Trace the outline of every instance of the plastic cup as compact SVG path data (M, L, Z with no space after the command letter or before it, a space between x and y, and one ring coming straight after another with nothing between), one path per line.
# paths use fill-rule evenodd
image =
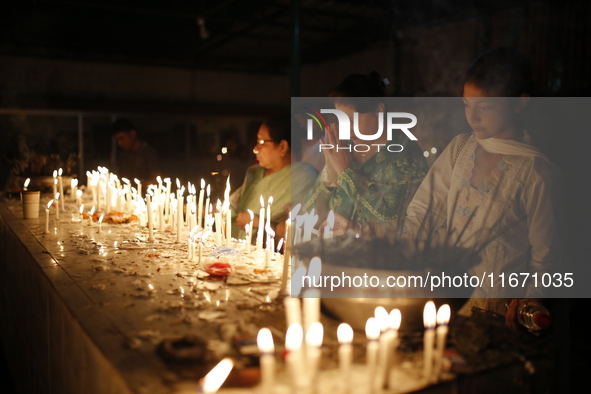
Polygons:
M24 219L37 219L39 216L39 212L40 192L39 191L21 192L21 198L23 206L23 215Z

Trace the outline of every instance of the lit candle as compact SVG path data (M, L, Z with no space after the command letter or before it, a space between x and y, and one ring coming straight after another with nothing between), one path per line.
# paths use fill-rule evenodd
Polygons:
M290 296L286 296L283 301L284 303L284 308L286 315L286 321L288 327L294 324L300 324L301 326L302 319L301 304L300 299L291 297Z
M59 204L60 196L61 196L59 192L57 192L55 196L56 207L56 222L59 221L60 215L60 202Z
M436 309L433 301L428 301L425 306L423 317L425 329L424 336L424 359L423 378L429 380L431 376L433 365L433 351L436 319Z
M232 237L231 234L232 230L231 219L231 210L229 200L228 201L223 203L226 205L226 209L224 210L226 222L226 246L229 247L231 246L231 241Z
M49 233L49 210L54 201L53 199L48 202L48 203L45 210L45 229L44 233Z
M257 335L257 342L260 354L261 380L261 393L266 394L270 394L274 383L275 363L274 348L274 344L271 331L267 328L262 328Z
M162 197L166 197L161 194L160 193L160 198L157 202L158 217L159 223L159 229L160 233L163 233L165 229L164 213L163 206L164 205L162 201Z
M250 252L250 247L252 243L252 234L254 217L254 213L250 209L247 209L250 219L249 225L250 223L249 230L251 231L247 231L246 237L247 251L248 252Z
M321 295L320 290L316 289L309 289L304 291L303 296L303 313L304 331L306 332L312 324L319 321L320 315L320 299ZM309 271L309 275L314 279ZM317 257L314 259L318 259Z
M214 215L215 219L216 232L215 233L215 239L216 245L217 247L222 246L222 237L221 239L222 230L221 211L220 213L221 207L221 202L218 198L216 205L216 211Z
M62 211L65 211L65 198L63 184L63 180L62 175L63 171L61 167L58 172L59 192L62 197L60 206Z
M181 234L184 221L183 215L184 187L179 190L177 190L177 238L176 242L181 244Z
M250 237L251 230L251 226L247 223L245 226L246 238L247 238L245 248L246 246L246 253L250 253L250 246L251 246L248 240Z
M335 219L334 212L335 211L331 210L328 215L327 220L327 224L324 229L324 237L325 239L332 238L333 236L334 223Z
M84 208L84 204L81 204L80 206L79 213L79 217L80 223L82 223L83 217Z
M28 190L28 186L30 182L30 178L27 178L24 183L23 191L27 191Z
M72 178L71 181L70 197L73 201L74 200L76 199L77 191L78 180L76 178Z
M350 379L352 359L352 342L354 333L351 327L345 323L341 323L338 327L337 332L337 336L339 343L338 355L339 361L339 367L341 374L341 380L342 384L340 392L343 393L349 393L351 388Z
M306 333L306 353L308 372L308 377L310 384L314 386L312 390L313 393L318 392L318 369L321 357L321 349L323 338L323 325L319 322L314 322L308 329Z
M170 201L171 189L171 180L170 178L166 178L165 177L164 182L166 185L166 189L165 193L166 197L164 202L165 216L165 220L170 220L170 213L171 215L170 205L171 199ZM180 187L178 177L177 179L177 186Z
M201 180L201 188L199 194L199 198L197 208L197 212L198 218L197 225L202 227L203 228L204 228L203 219L203 204L204 194L205 182L203 178Z
M394 388L393 374L391 373L394 365L395 354L397 346L398 340L398 331L400 327L401 323L401 313L399 309L393 309L389 315L389 328L388 332L390 333L389 339L390 341L388 347L389 348L387 361L386 374L387 384L390 389Z
M208 211L209 211L210 203L210 185L208 184L206 189L206 193L207 197L206 198L205 209L204 228L209 224Z
M125 183L124 192L126 199L126 210L129 211L131 210L131 200L132 202L131 193L131 184L130 180L126 178L122 178L122 181Z
M99 226L98 233L101 233L102 226L102 222L104 218L104 214L103 214L99 217L98 222Z
M93 206L90 211L89 214L89 221L88 225L91 226L93 225L93 217L95 210L95 206Z
M136 178L134 178L134 182L136 183L137 191L138 200L141 199L142 193L142 185L140 180Z
M205 377L200 380L199 385L199 393L203 393L208 394L216 393L225 381L230 373L233 367L233 361L229 358L225 358L216 365Z
M378 321L373 316L367 320L365 328L366 334L368 340L367 349L367 357L368 381L370 386L370 392L375 392L376 390L377 377L378 365L377 367L379 346L378 340L380 336L380 329Z
M81 190L76 190L76 205L80 205L81 204L81 200L83 193L83 191Z
M268 199L268 201L266 213L266 218L267 224L270 228L271 226L271 207L273 202L273 198L271 195Z
M148 242L154 242L155 240L153 229L153 220L152 215L153 217L153 211L151 199L150 193L146 194L146 207L148 219L148 227L149 233Z
M281 286L279 294L286 294L287 288L288 276L291 269L291 247L292 243L291 226L291 211L286 222L286 244L284 254L283 268Z
M263 235L264 231L265 215L265 209L263 196L262 195L260 196L260 200L261 208L259 214L259 220L257 234L256 247L257 251L262 251L263 245Z
M52 192L52 196L54 200L56 196L58 191L57 186L58 188L57 170L54 170L53 173L53 179Z
M301 325L296 323L289 326L286 335L286 340L285 347L288 352L286 358L287 365L290 373L292 390L297 392L299 388L306 386L306 375L304 369L304 362L302 354L303 331Z
M441 372L442 367L443 355L445 350L446 342L446 337L448 333L448 325L451 313L450 308L448 304L443 304L439 309L437 313L437 323L438 325L436 330L437 342L437 350L435 360L435 365L433 379L434 381L438 380Z
M374 389L378 390L384 386L386 379L388 356L390 352L389 343L389 337L391 333L389 329L389 315L385 308L379 305L374 312L374 316L377 322L380 331L379 342L379 350L377 366L377 376Z

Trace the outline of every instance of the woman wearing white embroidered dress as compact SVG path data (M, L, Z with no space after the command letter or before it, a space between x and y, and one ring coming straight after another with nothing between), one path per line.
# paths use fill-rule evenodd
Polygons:
M507 326L516 329L518 299L514 298L516 289L508 287L508 276L513 273L538 273L538 287L527 285L520 297L525 298L541 297L539 291L541 274L558 270L564 262L564 216L561 212L561 194L560 177L556 168L532 142L530 134L521 127L520 118L530 99L531 75L528 60L510 49L494 49L480 56L470 67L466 76L463 94L466 118L473 131L471 135L458 135L436 161L408 207L405 230L410 238L416 237L420 224L425 220L429 211L442 226L437 232L437 237L444 238L449 231L452 244L460 235L459 245L477 248L492 239L480 253L482 262L471 270L470 274L478 276L493 274L494 286L490 287L490 280L485 282L482 288L476 288L472 297L459 313L467 314L475 306L504 315ZM505 273L505 288L500 287L499 276ZM518 276L520 284L524 276Z

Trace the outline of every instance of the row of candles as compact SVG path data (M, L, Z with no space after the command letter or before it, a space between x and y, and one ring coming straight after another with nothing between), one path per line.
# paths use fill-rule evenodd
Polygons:
M317 320L313 321L316 314L311 312L319 309L316 294L307 294L304 300L304 327L298 322L290 322L300 318L300 300L287 297L285 301L287 318L289 324L285 340L286 356L285 360L292 392L319 392L319 369L324 332L322 324ZM394 308L389 314L384 307L376 307L374 315L366 321L365 332L367 337L365 374L368 386L366 391L370 393L378 393L385 389L394 389L396 385L395 376L392 371L395 366L395 354L399 343L398 334L402 318L400 311ZM437 381L440 377L450 315L449 305L443 305L436 311L434 302L428 301L424 309L424 323L425 327L424 342L423 381L427 383ZM260 393L269 394L274 391L276 368L275 347L271 331L267 328L263 328L258 332L257 343L260 354L260 366L261 372ZM337 328L338 350L338 361L342 394L351 392L351 372L353 361L353 344L354 330L346 323L341 323ZM233 365L231 359L223 359L200 383L200 392L216 392L226 379Z

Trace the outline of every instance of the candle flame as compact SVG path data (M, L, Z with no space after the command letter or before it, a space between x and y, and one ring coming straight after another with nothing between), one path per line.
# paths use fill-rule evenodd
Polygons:
M368 340L376 340L379 338L380 334L380 328L379 323L377 319L373 317L370 317L366 322L365 330L366 334Z
M141 183L141 181L139 179L135 178L134 177L134 182L138 185L142 184Z
M301 325L297 323L293 323L295 324L290 325L287 331L286 336L286 341L285 346L287 350L293 351L298 349L301 347L303 339L303 331Z
M440 325L447 325L449 322L451 313L449 304L443 304L439 309L437 313L437 324Z
M104 218L104 214L102 214L99 218L98 223L101 224L102 224L102 222Z
M180 181L179 178L176 178L176 181L177 189L181 187L180 185Z
M81 215L84 211L84 204L81 204L79 211L79 212Z
M49 201L46 207L47 210L49 210L52 205L54 201L53 199Z
M428 301L425 306L424 309L423 319L425 328L430 329L434 328L436 323L436 309L435 305L433 301Z
M274 344L272 335L271 331L267 328L263 328L258 332L257 339L257 343L260 353L274 353Z
M211 197L210 196L210 183L209 185L208 183L206 192L207 194L207 198Z
M264 199L262 195L261 194L260 199L261 208L264 208L265 204L264 203Z
M273 202L273 196L270 196L268 199L268 205L271 206Z
M389 315L385 308L381 306L379 306L375 308L374 315L378 323L381 332L385 331L388 327L388 319Z
M59 200L60 196L60 194L61 193L57 192L55 198L57 200Z
M24 188L27 188L30 182L30 178L27 178L24 183Z
M284 241L284 240L285 239L281 238L278 243L277 250L276 248L277 253L279 253L283 245Z
M219 212L221 208L221 206L222 204L220 200L218 199L216 203L216 211Z
M83 193L83 191L79 189L79 190L76 191L76 195L78 198L82 197Z
M205 182L203 178L201 180L201 189L204 189L205 187Z
M253 221L254 217L254 215L253 210L252 212L249 208L247 211L250 217L250 221Z
M225 381L230 373L234 365L233 361L229 358L225 358L216 365L202 380L202 388L205 393L216 393Z
M130 183L129 179L128 179L124 177L121 178L121 179L124 183L128 184Z
M323 340L323 334L324 332L322 324L319 322L313 322L309 327L306 334L306 341L308 345L316 347L321 347Z
M59 168L58 172L58 176L62 176L63 171L62 168Z
M94 214L95 210L95 206L93 206L90 212L90 216L92 216Z
M351 326L346 323L342 323L338 326L337 333L337 337L340 344L349 344L352 342L354 334L352 329Z
M162 178L159 176L157 176L156 179L159 184L163 183L162 182Z
M168 184L172 183L171 182L171 179L168 177L164 179L164 182Z
M401 322L401 313L399 309L394 309L390 312L389 317L389 324L391 329L397 330L400 328Z

